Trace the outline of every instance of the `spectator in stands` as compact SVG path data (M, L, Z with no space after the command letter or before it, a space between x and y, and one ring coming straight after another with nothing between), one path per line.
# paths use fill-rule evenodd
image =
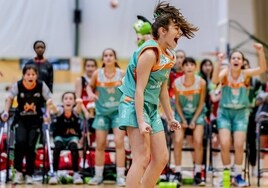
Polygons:
M53 134L55 146L53 154L53 168L55 172L49 180L49 184L54 185L58 183L57 171L59 167L60 154L61 150L68 149L71 151L72 157L72 162L74 174L73 177L73 184L82 184L83 182L78 172L79 168L78 169L79 164L78 145L81 134L79 114L81 113L82 107L82 99L76 97L74 92L65 92L62 96L62 105L58 106L58 107L53 104L52 100L47 100L47 106L54 115L56 115L56 120L53 126Z
M52 93L53 91L53 67L51 63L46 59L44 58L44 54L46 47L44 41L38 40L34 42L33 47L34 50L37 56L27 62L26 64L33 64L37 67L38 73L38 79L45 82Z
M180 184L182 183L181 166L181 156L184 134L187 127L193 130L193 139L195 170L194 177L194 181L196 185L205 185L204 177L201 176L203 155L203 138L205 123L205 115L206 109L205 105L206 83L199 75L195 75L196 67L196 61L192 58L186 57L182 64L184 75L174 80L175 90L175 106L176 104L175 119L182 124L182 130L178 131L173 131L177 139L174 142L175 168L175 174L176 182Z
M222 159L225 170L225 177L229 174L230 176L231 160L230 156L231 138L232 133L234 139L235 161L235 185L242 187L248 186L248 184L242 177L242 171L243 167L242 164L243 160L244 146L246 139L246 135L248 124L249 108L249 101L247 87L247 78L264 73L266 70L266 61L263 46L257 43L254 46L259 56L259 67L246 69L242 69L244 57L243 53L239 51L235 51L231 53L229 60L230 64L228 68L220 70L223 62L223 54L218 55L219 61L214 71L212 81L217 85L220 81L222 84L222 95L219 108L217 122L219 133L221 148Z
M9 114L10 109L14 98L17 97L18 107L16 116L17 118L18 124L15 128L15 152L14 165L16 172L14 179L14 184L19 184L23 183L23 169L22 165L24 156L26 159L26 184L32 184L33 182L32 176L34 172L35 155L35 149L38 138L40 134L40 129L42 125L43 121L42 117L43 115L42 108L44 107L45 101L51 98L51 93L45 83L37 80L37 68L33 65L25 65L22 71L23 76L21 80L20 80L13 85L7 98L5 105L4 112L1 117L3 121L7 121Z
M176 50L176 61L174 66L171 70L169 77L169 88L168 86L169 95L172 101L171 102L171 103L175 110L175 106L174 103L175 101L175 97L174 92L175 94L174 87L174 80L179 77L183 75L182 64L186 56L186 53L182 50Z
M213 70L213 64L211 60L209 59L205 59L201 61L200 66L200 70L199 74L206 82L206 93L205 102L207 109L207 114L206 112L207 120L211 119L210 118L211 108L211 103L210 94L209 96L211 89L212 91L213 86L212 82L211 82Z
M122 79L124 75L124 71L120 69L117 63L117 58L115 50L110 48L106 48L103 52L102 56L103 66L94 72L90 84L88 86L89 100L96 99L96 114L95 119L93 123L93 128L95 128L96 134L95 164L95 176L90 180L89 185L97 185L103 183L104 159L104 154L106 145L107 135L111 129L113 130L116 153L116 163L117 167L116 170L117 176L116 178L117 186L125 186L125 156L124 141L125 131L119 130L119 115L118 108L120 99L122 94L118 88L122 83Z
M85 59L84 64L84 71L83 75L77 78L75 84L75 88L76 98L80 98L84 101L83 102L82 108L85 120L87 120L87 125L88 135L84 135L82 136L87 136L88 140L88 142L93 142L90 138L90 134L95 132L96 131L92 128L92 124L94 120L95 112L95 102L90 100L88 96L87 89L86 89L91 80L93 74L97 68L97 61L92 58L88 58L90 59ZM87 161L85 161L85 166L84 165L83 153L80 153L81 160L80 161L80 167L88 167L87 166ZM83 140L85 139L81 139L81 144L84 145Z

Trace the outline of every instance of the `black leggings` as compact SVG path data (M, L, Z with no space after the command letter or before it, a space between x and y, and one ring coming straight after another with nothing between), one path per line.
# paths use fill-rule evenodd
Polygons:
M255 166L256 164L257 153L256 152L256 126L255 117L255 113L253 113L255 112L251 113L249 117L249 121L247 133L247 140L249 148L249 161L252 166Z
M68 143L68 147L66 149L66 146L60 141L56 141L55 143L55 147L53 153L53 165L54 171L57 171L59 167L60 153L63 150L67 149L71 151L72 159L73 170L74 172L78 172L78 166L79 158L78 151L78 147L77 143L73 142Z
M15 153L14 160L14 166L17 171L22 172L22 166L23 158L26 157L26 174L31 176L34 172L36 154L35 152L35 148L38 137L40 134L40 130L37 125L31 125L27 123L23 122L19 122L18 127L16 127L15 132L15 146L14 155Z

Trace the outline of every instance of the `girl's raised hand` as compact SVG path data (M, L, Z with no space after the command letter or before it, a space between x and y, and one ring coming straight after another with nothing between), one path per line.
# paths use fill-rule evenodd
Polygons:
M263 45L259 43L256 43L255 42L254 47L258 52L263 50Z
M46 103L48 107L49 106L53 105L53 102L51 98L49 99L48 99Z
M223 63L224 59L224 54L223 53L219 53L217 57L218 59L218 61L221 65Z
M76 101L76 103L78 103L82 104L83 100L81 98L77 98Z

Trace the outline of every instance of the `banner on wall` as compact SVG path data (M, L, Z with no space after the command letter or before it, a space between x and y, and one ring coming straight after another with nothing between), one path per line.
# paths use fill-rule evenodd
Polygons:
M82 58L80 57L72 57L70 60L70 71L73 73L81 73L82 68L81 64L82 66Z
M68 59L64 59L52 58L48 58L48 61L53 65L53 69L54 71L57 70L63 70L67 71L70 70L70 60ZM24 66L29 60L28 58L22 58L19 60L20 64L20 68L21 70Z

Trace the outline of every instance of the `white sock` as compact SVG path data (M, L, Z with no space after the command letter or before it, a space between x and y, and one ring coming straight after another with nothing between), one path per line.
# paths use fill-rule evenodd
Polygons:
M217 155L213 155L212 160L214 168L215 166L216 168L218 163L219 165L220 160L220 156L218 153Z
M263 159L260 159L260 168L264 167L263 166Z
M82 158L81 157L79 166L82 167L83 167L83 163L84 159Z
M22 172L18 171L16 171L16 174L22 174Z
M202 168L202 165L195 164L195 171L194 169L195 173L195 174L199 172L201 172Z
M235 163L235 176L243 174L242 173L243 165L236 165Z
M224 165L224 169L226 169L230 170L231 168L231 164L227 165Z
M84 163L84 159L82 158L81 157L79 166L82 168L84 167L83 165ZM86 168L88 168L89 167L87 158L85 161L85 169Z
M180 172L181 172L181 166L179 165L180 166L175 166L175 173Z
M95 175L101 177L103 177L104 166L95 166Z
M125 177L125 167L117 167L116 169L117 173L117 177Z

